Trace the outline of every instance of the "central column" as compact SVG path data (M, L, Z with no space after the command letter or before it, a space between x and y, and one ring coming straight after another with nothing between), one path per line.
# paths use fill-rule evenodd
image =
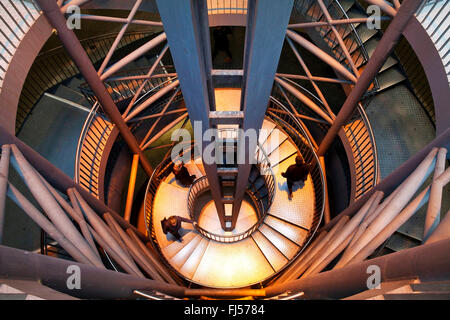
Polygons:
M202 134L210 128L209 113L215 110L214 93L211 74L212 64L209 34L208 17L206 1L202 0L156 0L158 9L168 41L172 57L179 80L182 92L191 122L193 126L200 124ZM208 179L212 195L221 223L222 228L226 229L225 222L225 211L220 180L218 176L216 163L211 163L202 155L204 168ZM211 143L203 140L198 142L204 149Z
M248 0L247 23L244 56L243 84L241 102L241 110L244 114L242 130L252 130L259 131L262 126L277 67L293 5L293 0ZM244 150L244 154L237 158L244 159L243 163L238 163L238 169L232 213L232 229L236 223L247 184L252 164L251 160L255 153L256 142L246 144L243 137L239 137L238 145L242 147L238 150Z

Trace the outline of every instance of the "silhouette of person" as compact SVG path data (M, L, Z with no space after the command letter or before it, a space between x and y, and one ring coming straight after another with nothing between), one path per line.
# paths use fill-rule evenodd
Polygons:
M173 215L168 218L164 218L161 222L162 229L164 233L164 234L171 233L177 240L182 242L182 236L178 233L181 228L181 224L182 222L191 223L195 226L196 224L197 223L189 219L178 216Z
M195 179L197 177L194 175L190 175L187 169L184 165L182 161L177 161L174 165L172 169L172 171L174 174L177 181L182 185L186 187L191 185Z
M222 27L216 27L213 31L214 47L212 55L212 59L213 61L219 52L220 51L224 51L227 56L224 61L228 63L232 61L232 55L230 50L229 45L228 35L232 33L230 27L224 27L220 26Z
M309 164L305 164L303 158L300 156L296 156L295 160L295 164L289 166L286 172L281 173L282 176L287 179L287 183L289 192L289 199L293 198L292 197L292 188L294 183L297 182L303 181L304 182L307 178L307 176L311 169L311 165Z

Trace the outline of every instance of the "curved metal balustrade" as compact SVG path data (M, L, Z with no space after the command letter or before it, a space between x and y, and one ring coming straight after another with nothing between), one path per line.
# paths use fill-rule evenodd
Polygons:
M378 165L378 158L376 144L370 123L364 110L360 103L358 106L354 114L348 123L344 126L344 130L353 154L354 177L352 183L354 187L352 191L353 194L351 198L355 201L357 200L378 183L379 172Z
M29 72L22 89L19 101L16 124L16 133L19 130L34 106L44 92L57 85L71 78L80 73L78 69L62 45L58 47L39 53ZM93 63L100 61L107 55L108 49L115 40L117 33L112 33L83 39L80 42ZM131 46L137 41L146 39L154 33L148 32L127 32L118 44L118 48L122 48L126 46ZM96 100L90 100L93 104Z
M267 156L261 146L258 144L256 152L256 156L257 162L256 166L259 172L264 177L264 184L267 190L267 204L264 204L261 197L259 197L257 191L253 192L251 186L247 189L247 193L252 200L258 219L256 223L246 230L234 235L221 235L213 233L199 226L198 224L195 226L196 230L206 238L220 242L230 243L242 240L250 236L255 231L256 231L263 222L272 203L275 195L275 179ZM189 189L187 206L191 220L196 220L194 210L195 202L200 194L209 190L209 184L205 175L192 184Z
M97 198L99 198L99 180L100 166L106 143L114 127L112 123L108 121L104 115L98 113L99 105L97 101L92 108L83 126L81 134L78 141L75 165L75 181L78 183Z
M339 33L341 35L346 37L344 43L351 55L354 63L358 68L367 63L369 59L369 55L357 31L353 24L339 24L334 26ZM314 28L320 35L333 53L336 59L342 63L348 70L352 71L350 64L345 55L329 25L322 26L318 26ZM322 10L315 0L296 0L294 4L294 10L296 10L307 18L311 22L327 21L326 20ZM338 0L324 0L324 3L332 19L349 19L348 15ZM379 90L379 85L376 76L374 79L373 86L369 92Z
M84 124L78 141L75 165L75 181L81 185L99 199L100 197L99 190L100 164L102 160L108 139L113 131L114 125L108 121L105 115L101 112L101 107L96 101ZM159 78L151 79L140 97L136 101L134 105L138 105L153 94L171 83L173 79L166 80L171 75L167 75L166 78ZM117 93L113 98L120 101L133 96L133 88L140 85L136 80L123 83L119 81L113 91ZM167 99L155 102L147 112L151 114L156 114L160 113ZM133 124L133 131L145 120L141 120ZM180 100L174 99L171 103L176 103ZM167 74L167 70L163 67L160 68ZM96 99L92 94L91 99Z

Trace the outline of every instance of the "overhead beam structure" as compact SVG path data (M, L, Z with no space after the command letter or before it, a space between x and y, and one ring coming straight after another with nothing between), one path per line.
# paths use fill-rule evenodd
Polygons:
M214 92L211 73L212 66L207 7L206 1L200 0L188 0L184 1L174 0L157 0L158 10L162 20L169 45L171 54L178 77L183 96L192 125L200 122L202 134L209 128L209 112L215 110ZM204 158L203 164L209 183L213 199L223 228L225 228L225 210L222 198L222 190L219 178L217 174L217 163L208 163ZM201 144L204 148L210 143L202 140Z

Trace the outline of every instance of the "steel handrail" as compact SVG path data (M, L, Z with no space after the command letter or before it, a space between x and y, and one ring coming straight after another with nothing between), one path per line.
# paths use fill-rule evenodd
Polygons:
M75 164L75 172L74 176L77 183L80 183L80 168L81 155L84 144L93 122L97 116L101 116L104 121L107 121L102 114L98 112L101 105L96 101L86 119L81 132L79 139L78 139ZM140 101L148 96L152 93L160 89L169 83L173 80L172 78L159 84L143 94L133 105L137 105ZM93 188L93 180L91 174L91 179L87 182L87 186L83 184L84 186L88 188L90 192ZM97 147L101 142L102 138L106 138L103 135L100 139L97 137L93 137L93 141L97 140L98 142ZM111 132L114 127L113 123L111 124ZM96 154L94 154L94 158L97 154L98 147L96 148ZM93 162L91 166L94 166Z

